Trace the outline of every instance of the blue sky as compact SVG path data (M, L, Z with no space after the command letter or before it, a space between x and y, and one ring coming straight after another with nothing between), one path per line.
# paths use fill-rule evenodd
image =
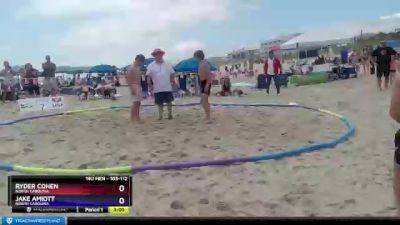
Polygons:
M188 1L172 0L149 0L149 5L143 4L138 0L2 0L0 11L0 25L3 31L0 37L0 60L8 60L13 64L21 64L30 62L38 66L46 54L51 54L57 64L89 65L99 63L122 65L129 63L136 54L144 52L148 54L153 48L160 47L167 50L167 57L175 61L181 58L190 57L191 52L197 48L203 48L208 53L214 56L223 54L232 49L258 45L260 41L280 34L320 29L328 25L336 25L357 22L377 21L381 16L392 15L400 12L399 0L362 1L334 0L335 4L330 4L326 1L303 0L299 1L291 0L192 0Z

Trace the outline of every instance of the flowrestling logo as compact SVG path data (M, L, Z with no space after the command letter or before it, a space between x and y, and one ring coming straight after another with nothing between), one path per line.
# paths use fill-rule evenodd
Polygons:
M64 217L3 217L2 220L2 224L5 225L65 225L66 221Z

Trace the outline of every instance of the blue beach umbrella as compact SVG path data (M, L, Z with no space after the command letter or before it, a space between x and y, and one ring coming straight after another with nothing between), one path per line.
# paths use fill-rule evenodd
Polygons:
M199 62L198 60L194 58L190 58L182 61L178 63L175 67L176 72L184 72L197 73L199 68ZM216 71L217 69L216 67L209 62L208 62L211 71Z
M116 72L116 68L110 65L99 65L92 67L89 72L92 73L112 73Z
M396 50L400 50L400 40L388 40L390 41L386 41L387 46L391 47Z

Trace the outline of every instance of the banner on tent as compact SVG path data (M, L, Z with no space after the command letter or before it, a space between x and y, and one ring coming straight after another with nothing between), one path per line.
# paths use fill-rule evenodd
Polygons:
M56 97L36 98L26 99L22 99L18 100L18 103L20 112L33 112L46 111L63 110L65 105L63 96L54 96Z

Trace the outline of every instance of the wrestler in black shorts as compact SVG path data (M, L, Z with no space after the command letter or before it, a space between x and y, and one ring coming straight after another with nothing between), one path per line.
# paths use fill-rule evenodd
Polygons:
M210 96L211 92L211 84L208 84L207 86L207 80L202 80L204 81L200 81L200 90L201 94L205 94L209 96ZM206 88L208 85L208 89L206 93Z

